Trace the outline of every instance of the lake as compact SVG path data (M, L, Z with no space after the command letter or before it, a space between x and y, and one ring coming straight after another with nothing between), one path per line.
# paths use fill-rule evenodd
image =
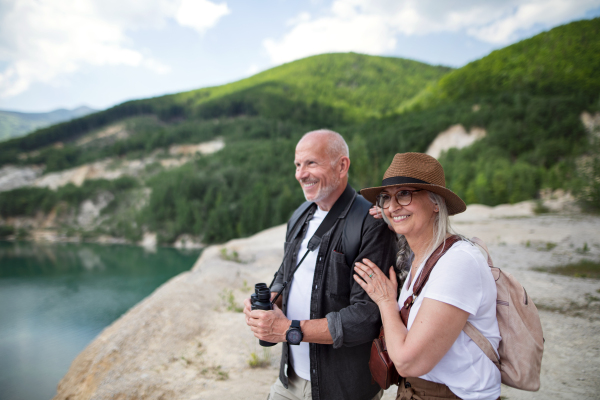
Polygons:
M160 248L150 251L135 246L86 244L44 244L24 242L0 242L0 400L48 400L56 394L56 386L68 370L73 359L106 327L168 279L191 268L201 251L180 251L169 248Z

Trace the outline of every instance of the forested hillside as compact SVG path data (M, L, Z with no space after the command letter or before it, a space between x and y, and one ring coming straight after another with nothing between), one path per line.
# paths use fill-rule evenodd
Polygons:
M464 125L484 127L487 131L487 137L465 150L451 150L441 160L448 172L448 183L469 203L497 204L533 198L541 187L598 192L598 182L593 178L600 176L598 161L598 137L585 130L579 118L583 110L592 113L600 111L600 47L600 18L567 24L494 52L444 76L439 81L399 107L404 114L446 109L453 113L462 108L464 114L455 116L455 121ZM586 196L588 205L597 208L600 197ZM583 166L581 156L589 158Z
M37 131L21 139L0 143L0 165L44 165L48 173L107 159L132 160L157 159L136 176L115 181L87 181L80 187L70 184L56 190L25 187L0 194L0 216L4 218L4 232L28 235L6 222L13 216L32 216L40 212L58 215L53 227L72 236L88 238L103 234L139 241L144 232L156 232L160 242L171 243L183 233L199 237L205 243L219 242L253 233L285 221L304 197L293 177L293 156L296 141L306 131L326 127L342 132L351 150L351 183L357 188L377 184L395 152L424 151L440 132L455 124L486 129L487 136L466 149L448 151L439 158L447 172L447 183L469 203L499 204L535 198L543 188L572 190L591 206L598 203L598 145L580 122L580 113L600 111L600 82L596 71L600 69L600 19L571 23L497 51L458 70L428 65L409 60L353 54L324 54L289 63L228 85L124 103L102 112ZM195 156L192 161L171 169L163 166L170 145L203 143L219 138L223 139L226 147L213 154ZM83 228L76 223L79 204L109 191L109 200L93 228ZM110 137L104 133L110 130L121 132Z

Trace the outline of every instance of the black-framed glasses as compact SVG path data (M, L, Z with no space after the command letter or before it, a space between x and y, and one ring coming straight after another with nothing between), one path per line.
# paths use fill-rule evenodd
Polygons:
M424 189L417 189L415 190L401 190L396 192L394 196L398 205L403 206L408 206L412 201L412 197L413 193ZM376 202L378 206L384 209L388 209L391 203L392 196L386 193L382 193L377 196Z

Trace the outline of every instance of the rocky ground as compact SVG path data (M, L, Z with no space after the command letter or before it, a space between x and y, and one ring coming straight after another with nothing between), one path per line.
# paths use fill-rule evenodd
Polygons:
M102 332L74 361L69 371L58 386L56 399L208 399L219 398L242 399L265 399L270 385L276 380L280 346L271 347L265 354L245 324L239 308L255 282L269 282L281 259L285 227L281 226L260 233L250 238L234 240L223 245L208 247L192 269L172 279ZM596 399L600 389L600 280L567 277L536 271L531 268L557 266L584 258L600 260L600 218L571 212L535 216L532 211L534 203L523 203L518 205L497 207L471 206L467 212L454 220L454 227L459 233L482 238L488 243L496 265L516 275L539 307L546 341L542 370L542 385L539 392L531 393L503 387L502 395L509 399ZM395 399L393 387L385 393L384 399ZM253 369L249 364L265 364Z

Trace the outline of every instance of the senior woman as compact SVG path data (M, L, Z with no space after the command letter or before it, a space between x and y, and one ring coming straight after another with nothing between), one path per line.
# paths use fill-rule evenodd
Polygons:
M360 190L362 195L383 210L383 217L397 235L400 249L397 264L403 263L413 253L412 266L397 298L398 281L392 267L388 279L368 258L356 263L354 279L360 284L379 308L385 333L388 354L402 378L396 399L499 399L501 379L499 370L483 352L462 330L468 321L486 337L497 352L500 336L496 315L496 285L486 261L478 249L469 241L451 234L449 216L465 211L465 203L454 193L446 188L443 168L434 158L422 153L396 154L384 177L382 186ZM434 266L421 292L413 301L412 307L404 323L399 312L408 297L412 296L415 282L424 279L419 276L427 260L434 251L441 251L446 244L450 246Z

